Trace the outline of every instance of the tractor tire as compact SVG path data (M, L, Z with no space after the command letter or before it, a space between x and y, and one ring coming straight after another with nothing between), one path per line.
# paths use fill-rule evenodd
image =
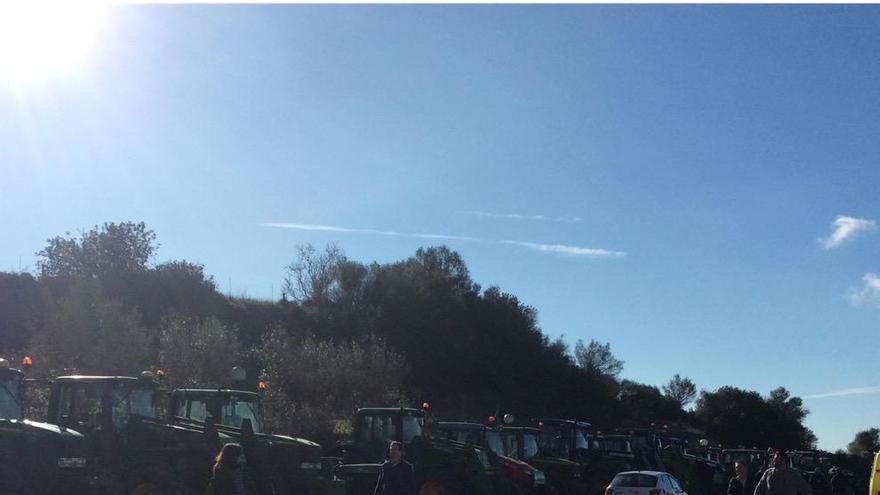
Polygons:
M431 470L416 476L417 495L466 495L467 491L461 480L454 474L445 470Z
M551 484L546 484L538 490L539 495L561 495L557 488Z
M191 494L171 477L162 476L154 479L143 479L133 484L127 493L130 495L197 495Z

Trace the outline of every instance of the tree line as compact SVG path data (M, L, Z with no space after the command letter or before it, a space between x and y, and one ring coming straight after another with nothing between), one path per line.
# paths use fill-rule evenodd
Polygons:
M105 223L77 236L67 233L50 239L37 254L37 272L0 272L0 355L32 355L34 376L50 376L73 373L134 375L148 368L163 367L168 386L228 387L227 372L234 365L244 366L253 378L264 372L268 378L265 404L268 421L274 429L328 443L340 434L344 421L357 406L431 403L437 416L479 420L497 412L513 412L519 417L556 416L588 420L604 430L666 424L702 430L714 445L799 449L815 447L816 436L802 423L809 411L782 386L766 395L729 386L698 392L694 381L677 374L661 387L619 378L625 364L612 353L610 342L578 341L570 349L563 337L549 338L538 325L536 310L498 287L483 288L473 280L461 255L444 246L422 248L407 259L384 264L353 261L335 244L321 250L309 245L299 247L282 273L283 295L277 302L224 296L199 263L183 260L156 262L157 235L142 222Z

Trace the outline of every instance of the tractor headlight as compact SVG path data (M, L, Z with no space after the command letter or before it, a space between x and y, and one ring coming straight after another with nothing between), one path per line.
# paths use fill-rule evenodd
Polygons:
M545 475L542 470L536 469L533 472L534 481L535 485L542 485L546 483L546 480Z
M59 468L84 468L87 462L86 458L72 457L66 458L58 458L57 464Z
M302 462L300 465L300 469L307 470L321 470L323 465L319 462Z

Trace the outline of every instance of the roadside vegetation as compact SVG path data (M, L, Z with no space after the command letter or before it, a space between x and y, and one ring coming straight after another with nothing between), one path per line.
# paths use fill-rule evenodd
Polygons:
M201 264L187 260L157 261L157 235L142 223L106 223L78 236L66 234L50 239L39 252L36 273L0 272L0 355L34 357L33 376L44 377L75 373L137 375L141 370L162 367L168 386L205 387L227 386L227 370L233 365L244 366L252 378L264 373L268 382L265 406L271 429L331 443L355 407L369 405L411 405L429 401L438 417L480 419L497 412L513 412L520 417L558 416L588 420L603 429L666 424L703 431L713 444L762 448L803 449L815 447L816 437L802 422L808 413L801 400L780 386L767 396L730 386L698 392L694 381L676 374L662 388L619 378L626 364L614 356L610 342L579 341L570 349L563 338L547 336L537 324L537 310L498 287L483 288L472 279L461 255L443 246L422 248L407 259L384 265L350 260L338 246L300 246L280 277L284 293L278 302L224 296ZM862 456L876 445L876 430L859 433L850 450Z

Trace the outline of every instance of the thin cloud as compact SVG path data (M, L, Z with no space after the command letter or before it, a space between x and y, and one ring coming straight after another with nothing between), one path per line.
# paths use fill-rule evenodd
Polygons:
M832 224L832 233L826 238L821 238L818 240L825 249L834 249L849 241L853 240L860 233L874 230L876 227L876 221L869 219L856 218L847 216L838 216Z
M448 240L479 241L478 238L440 234L409 234L392 231L385 231L373 229L368 229L352 228L315 224L281 223L261 223L260 225L264 227L284 228L298 230L349 233L409 237Z
M847 297L852 305L857 307L871 305L875 305L880 306L880 276L874 273L867 273L862 277L863 285L859 288L850 288L849 292Z
M491 243L513 245L528 248L539 252L560 254L590 258L619 258L625 256L625 252L602 249L554 244L543 244L523 241L505 240L490 240L473 237L430 233L404 233L371 229L351 228L328 225L272 222L258 224L264 227L300 230L375 235L462 241Z
M575 223L581 221L581 218L577 217L553 217L542 215L526 215L515 213L498 213L472 210L459 212L462 214L492 218L500 218L522 220L547 221L565 223Z
M543 244L523 241L503 240L500 243L525 247L536 251L543 252L558 253L567 255L578 256L593 258L619 258L624 257L627 253L620 251L614 251L597 248L591 248L554 244Z
M349 228L316 224L281 223L280 223L261 223L260 225L264 227L270 227L312 231L321 231L334 232L349 233L372 234L390 236L400 236L404 234L392 231L383 231L372 229L365 229Z
M870 386L872 387L850 388L837 390L824 393L804 396L803 399L816 399L834 397L875 394L880 393L880 386Z

